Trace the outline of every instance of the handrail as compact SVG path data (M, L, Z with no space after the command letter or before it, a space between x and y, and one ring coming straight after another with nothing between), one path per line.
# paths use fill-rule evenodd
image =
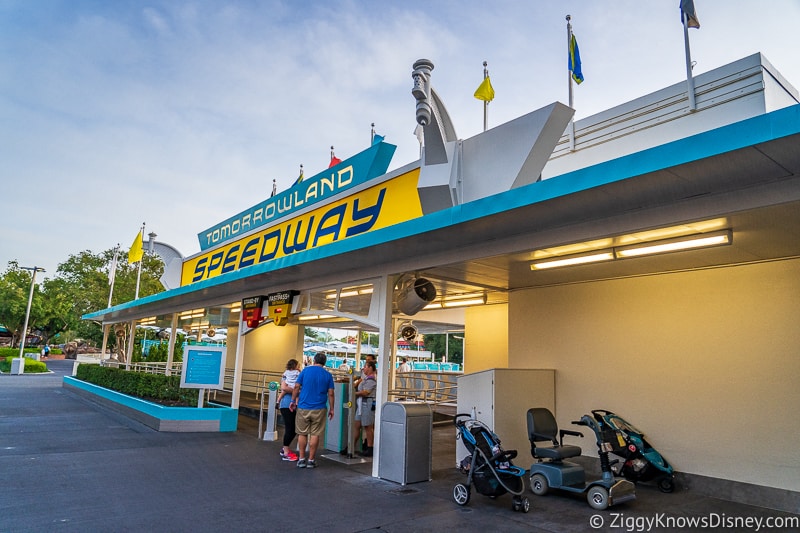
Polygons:
M409 372L396 374L394 387L388 391L389 399L402 399L429 403L433 406L455 406L457 402L457 378L461 373L428 372L423 371L413 371Z
M429 403L433 407L455 407L457 403L457 377L463 374L459 372L446 372L413 370L409 372L396 374L394 386L387 392L389 401L403 400ZM267 409L275 406L264 406L271 381L279 381L283 372L257 369L242 369L241 391L252 393L260 400L258 434L258 438L261 438L263 416ZM356 376L353 372L327 368L336 381L348 383L348 398L342 400L348 415L347 429L348 449L353 446L353 424L355 413L355 404L349 396L353 388L353 382ZM167 362L137 362L130 364L130 370L155 374L166 374ZM218 391L233 394L234 368L226 368L222 389L207 390L207 400L216 400ZM170 372L180 374L183 362L173 362L169 368ZM103 360L102 365L119 367L126 364L117 361Z

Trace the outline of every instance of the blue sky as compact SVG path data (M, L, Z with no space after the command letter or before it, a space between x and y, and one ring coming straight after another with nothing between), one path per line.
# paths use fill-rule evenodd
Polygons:
M186 256L199 252L196 233L270 196L273 178L281 191L294 183L302 163L307 177L326 169L332 144L341 159L358 152L369 145L370 125L398 148L391 169L418 159L410 67L417 58L434 61L432 84L444 101L461 139L482 131L482 104L471 95L482 79L482 62L487 60L496 97L489 107L490 128L557 100L567 103L565 14L570 14L582 57L585 82L575 89L576 118L585 117L685 79L683 36L677 0L449 1L202 1L0 0L0 179L4 193L0 254L0 270L11 260L48 269L44 277L54 276L57 264L83 250L100 252L121 243L127 250L142 222ZM694 0L702 28L689 31L696 74L760 51L795 87L800 87L797 29L800 25L800 0Z

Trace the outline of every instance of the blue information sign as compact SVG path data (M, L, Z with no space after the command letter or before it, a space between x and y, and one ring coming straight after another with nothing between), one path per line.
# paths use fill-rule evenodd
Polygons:
M217 347L206 346L202 347L188 347L185 354L181 377L181 388L202 388L219 389L223 388L225 362L224 353L225 347Z

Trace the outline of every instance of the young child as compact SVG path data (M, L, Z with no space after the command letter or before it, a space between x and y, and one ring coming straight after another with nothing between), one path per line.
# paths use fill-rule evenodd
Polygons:
M290 359L287 363L286 368L281 378L281 391L276 403L280 406L281 401L286 394L291 395L291 391L294 387L300 372L298 368L298 361L294 359Z

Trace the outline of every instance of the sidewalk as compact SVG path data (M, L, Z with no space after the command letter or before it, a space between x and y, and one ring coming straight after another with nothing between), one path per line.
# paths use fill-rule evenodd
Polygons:
M79 531L229 532L276 531L460 531L547 532L594 531L589 520L603 519L602 531L688 531L700 528L647 527L645 520L684 525L686 520L707 518L794 519L798 516L693 495L689 490L664 495L653 487L639 486L636 501L597 514L582 499L556 495L537 497L528 493L532 510L527 514L512 511L510 495L491 499L474 492L465 508L453 503L452 487L466 478L453 467L452 449L434 453L433 482L402 485L370 477L370 463L349 466L319 457L316 470L299 469L279 458L280 443L257 440L257 421L241 415L237 433L160 433L70 394L61 388L61 377L72 370L73 361L47 361L54 375L0 375L0 479L4 495L0 504L0 532ZM446 447L455 433L455 428L436 428L434 439L438 447ZM528 450L521 450L516 464L529 467ZM725 531L756 531L755 527L728 527Z

